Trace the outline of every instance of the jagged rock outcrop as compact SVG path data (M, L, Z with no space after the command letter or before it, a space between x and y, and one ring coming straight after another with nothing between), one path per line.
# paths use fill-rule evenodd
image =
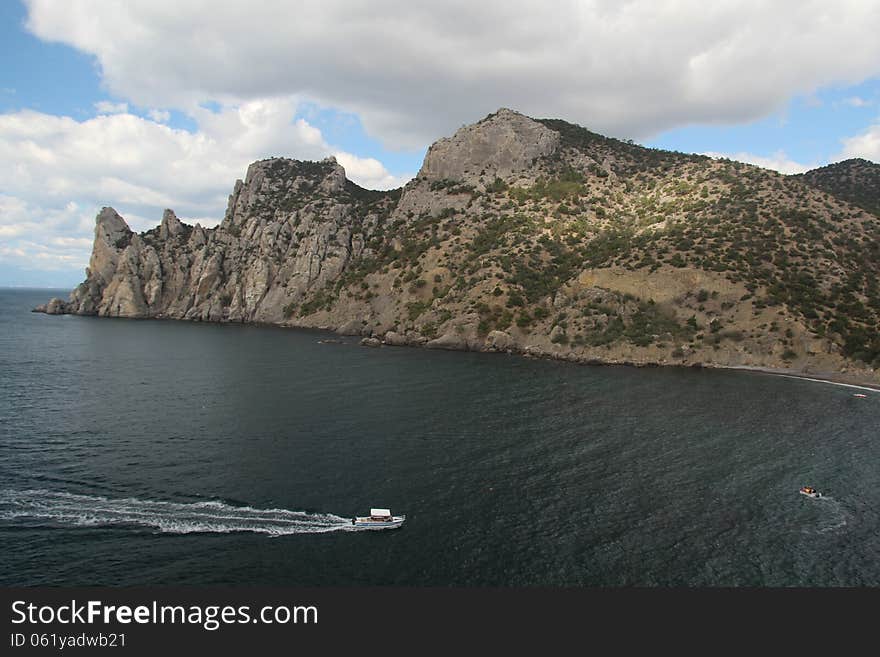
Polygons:
M336 332L341 335L352 336L360 335L365 331L370 332L365 326L364 321L359 319L351 319L336 329Z
M39 305L33 309L33 312L43 313L51 315L67 314L67 304L61 299L54 297L48 303Z
M454 333L447 333L439 337L429 341L424 345L430 349L459 350L468 350L468 341L464 336Z
M94 247L85 279L66 303L55 299L35 311L105 316L160 317L197 321L255 322L329 329L369 339L364 344L417 345L443 349L515 352L578 362L766 367L847 372L858 379L877 381L880 364L880 251L880 218L848 200L869 197L861 181L874 181L872 167L854 163L808 177L788 177L744 164L645 148L602 136L560 120L534 120L504 108L432 145L418 175L401 190L370 192L350 182L334 158L312 163L273 157L252 164L234 187L218 227L189 226L167 209L156 229L135 235L112 208L103 208L96 218ZM834 185L846 190L845 198L833 195Z
M163 214L159 229L159 238L163 240L167 240L178 236L185 232L185 228L176 215L173 210L166 209Z
M136 236L113 208L103 208L96 218L95 239L86 281L73 291L65 312L105 316L160 317L192 320L285 323L295 305L311 292L337 280L350 262L365 255L367 239L390 211L383 202L387 195L368 193L347 181L342 167L333 158L317 163L272 159L251 164L244 181L237 181L221 226L212 230L184 225L171 210L166 210L158 228Z
M409 343L407 337L396 332L392 331L387 331L383 339L383 344L391 346L405 346Z
M485 349L488 351L507 351L513 349L516 345L514 338L509 334L503 331L493 330L488 333L485 343ZM551 333L551 340L552 338L552 331Z
M68 312L75 314L111 314L106 311L113 298L104 299L105 291L116 276L120 260L132 241L134 235L124 220L113 208L105 207L96 216L95 236L91 258L86 273L86 280L72 292L67 308Z

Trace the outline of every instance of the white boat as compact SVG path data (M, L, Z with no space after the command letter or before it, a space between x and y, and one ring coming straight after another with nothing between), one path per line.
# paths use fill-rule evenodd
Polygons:
M376 530L399 528L405 520L406 515L396 516L392 516L389 509L384 509L372 508L369 516L352 518L352 523L356 528Z
M808 497L813 498L819 498L823 495L815 489L808 486L804 486L798 491L802 494Z

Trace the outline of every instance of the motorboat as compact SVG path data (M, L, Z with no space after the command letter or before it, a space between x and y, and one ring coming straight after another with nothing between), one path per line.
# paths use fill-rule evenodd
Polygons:
M852 397L861 398L867 398L867 395L861 393L857 393L852 395L854 396Z
M805 486L800 488L799 492L804 495L813 498L818 498L822 497L822 494L812 487L808 486Z
M406 515L396 516L392 516L390 509L371 508L369 516L352 518L352 525L357 528L362 529L378 530L399 528L405 520Z

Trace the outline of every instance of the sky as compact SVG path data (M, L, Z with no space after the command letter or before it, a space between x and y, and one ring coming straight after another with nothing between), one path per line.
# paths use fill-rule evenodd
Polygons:
M4 0L0 10L0 286L73 287L82 280L92 246L95 213L105 204L116 208L136 231L154 227L168 206L185 222L213 226L222 218L230 190L252 161L273 156L316 160L333 154L356 183L374 189L398 187L416 174L430 143L505 106L535 117L562 118L601 133L660 148L730 157L791 174L851 157L880 161L880 1L722 0L559 0L555 2L437 0L431 3L382 0L368 2L251 0L247 3L220 3L213 0Z

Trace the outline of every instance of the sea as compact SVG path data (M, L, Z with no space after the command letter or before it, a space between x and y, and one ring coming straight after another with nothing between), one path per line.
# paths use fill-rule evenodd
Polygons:
M31 308L67 290L0 290L0 586L193 585L536 587L880 586L880 393L753 372L701 369L584 366L508 355L360 346L357 340L314 330L34 314ZM407 515L402 529L354 532L350 517L367 514L372 506ZM798 494L804 484L824 492L818 500Z

